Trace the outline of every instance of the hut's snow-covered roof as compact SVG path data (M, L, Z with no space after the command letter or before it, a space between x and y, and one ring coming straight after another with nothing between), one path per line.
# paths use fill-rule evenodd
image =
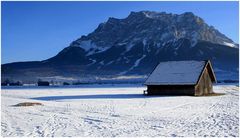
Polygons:
M171 61L167 62L161 62L155 69L146 81L145 84L148 85L189 85L196 84L201 73L205 66L206 62L207 61Z

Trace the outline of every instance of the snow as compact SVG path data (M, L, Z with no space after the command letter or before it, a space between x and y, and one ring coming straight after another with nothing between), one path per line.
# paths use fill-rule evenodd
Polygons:
M114 63L114 61L110 61L105 65L109 65L113 63Z
M121 80L119 79L124 80L137 79L143 79L147 77L144 75L128 75L126 76L121 76L111 77L112 80ZM100 78L103 80L109 80L109 78Z
M89 66L95 64L97 61L94 59L90 59L92 58L88 59L92 61L92 63L90 63L86 66Z
M145 17L149 18L153 18L155 16L148 14L150 13L143 12L145 16Z
M100 47L96 47L89 51L88 50L87 56L94 54L103 52L111 48L112 47L102 47L98 46Z
M76 79L71 77L57 76L53 76L49 77L40 77L40 79L51 81L51 80L56 81L75 81Z
M81 49L82 47L85 51L89 51L91 48L95 48L97 46L93 43L92 42L91 40L86 40L88 41L81 41L80 43Z
M101 65L104 65L104 61L102 61L98 63Z
M142 59L143 59L147 56L145 55L142 56L142 57L136 60L133 66L126 71L124 71L118 74L121 75L126 74L128 72L132 70L136 67L138 66Z
M123 53L125 53L131 50L134 45L135 47L135 44L130 43L130 44L126 46L126 51Z
M163 33L161 36L160 40L162 41L166 41L170 36L170 33Z
M191 41L191 47L193 47L197 44L199 37L198 39L199 36L197 32L193 32L191 38L192 36Z
M236 47L234 48L238 47L233 43L223 42L223 44L228 46L231 47Z
M220 93L225 93L225 95L219 96L196 97L190 96L145 96L142 94L145 87L118 87L76 88L27 89L2 89L1 119L1 135L4 137L8 136L15 137L25 136L26 137L63 137L67 136L110 137L118 137L122 136L127 137L135 137L146 136L151 137L155 136L164 137L171 137L175 136L180 137L184 136L193 137L239 137L239 87L234 85L220 85L214 87L214 91ZM39 102L44 104L44 106L22 107L17 107L11 106L25 101L32 102Z
M142 57L135 61L134 65L132 66L130 70L131 70L139 65L140 61L147 56L145 55L142 56Z
M144 46L146 46L147 42L147 39L146 38L142 41Z
M148 85L157 85L159 84L164 85L168 85L173 84L171 85L177 84L181 85L182 84L196 84L197 81L205 64L205 61L170 61L168 62L161 62L155 69L146 81L145 84Z
M175 47L175 50L178 50L180 46L181 47L183 45L184 39L181 40L179 41L179 39L176 39L174 40L175 41L173 46ZM180 43L176 43L178 40ZM175 51L176 52L176 51Z
M131 44L126 45L125 49L126 47L126 50L122 53L120 54L123 55L131 50L135 45L134 43L129 43Z
M105 51L109 49L110 48L112 47L107 46L103 47L95 45L95 43L90 40L88 40L79 42L81 44L76 46L79 46L85 50L87 53L88 51L87 56L97 53L100 53ZM96 49L97 51L98 52L95 51Z

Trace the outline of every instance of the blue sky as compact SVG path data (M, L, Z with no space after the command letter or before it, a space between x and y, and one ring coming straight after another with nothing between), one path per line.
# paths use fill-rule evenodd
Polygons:
M55 55L70 44L74 40L93 31L97 27L99 23L104 22L110 17L121 18L126 18L131 11L136 11L147 10L180 14L186 12L192 12L196 15L204 19L206 23L213 26L228 37L238 43L239 32L238 31L239 23L238 6L238 2L180 2L165 2L162 1L158 2L1 2L2 22L2 32L1 36L2 48L1 58L2 63L6 63L20 61L26 61L43 60L51 57Z

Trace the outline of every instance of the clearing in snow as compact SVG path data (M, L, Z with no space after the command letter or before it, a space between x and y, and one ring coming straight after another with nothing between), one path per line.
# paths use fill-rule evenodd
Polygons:
M2 89L1 98L2 99L1 110L2 115L1 120L1 136L43 136L47 137L58 136L107 136L111 137L118 136L204 136L212 136L217 137L230 136L239 137L239 87L235 85L220 85L214 87L214 91L218 93L225 93L224 95L218 96L197 97L187 96L144 96L143 91L147 87L119 87L81 88L59 88L27 89ZM11 106L25 102L38 102L43 104L43 106L37 106L19 107Z

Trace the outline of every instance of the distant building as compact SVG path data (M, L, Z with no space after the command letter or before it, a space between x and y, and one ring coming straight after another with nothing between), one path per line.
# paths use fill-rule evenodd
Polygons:
M8 86L10 84L6 82L2 82L1 85L2 86Z
M51 84L47 81L38 81L38 86L49 86Z
M63 85L69 85L71 84L67 82L63 82Z
M18 81L14 82L16 81L11 81L8 79L4 80L2 83L1 81L1 86L23 86L22 82Z
M15 82L13 82L9 83L9 86L22 86L23 84L19 81Z
M213 88L212 84L217 82L210 60L207 61L177 61L161 62L154 70L150 75L147 80L146 79L145 85L147 85L147 90L143 93L150 95L193 95L197 96L206 95L210 93L213 93Z

